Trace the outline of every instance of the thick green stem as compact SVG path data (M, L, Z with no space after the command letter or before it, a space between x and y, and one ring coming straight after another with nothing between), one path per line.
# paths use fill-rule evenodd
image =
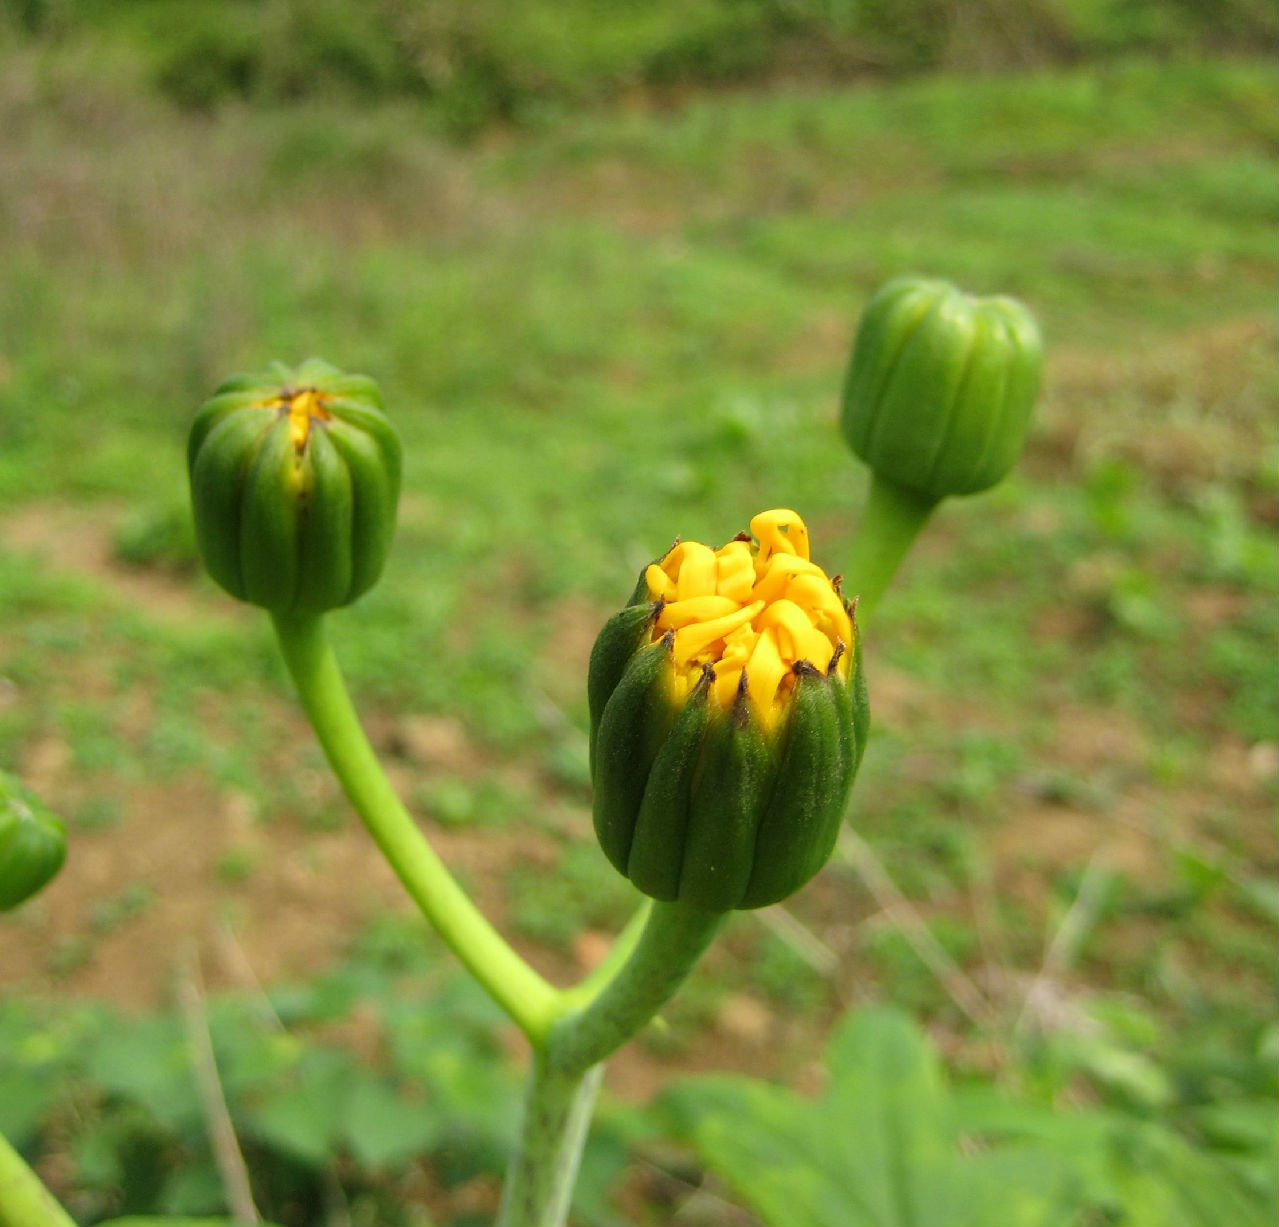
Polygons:
M555 1066L544 1050L535 1053L526 1094L520 1140L507 1175L496 1227L561 1227L566 1222L581 1157L604 1067L598 1064L586 1070L568 1070Z
M566 1012L552 1027L546 1040L548 1054L558 1068L582 1071L600 1062L641 1031L681 986L726 919L727 913L708 912L682 903L654 903L631 954L610 979L599 983L590 981L565 995Z
M857 611L859 624L864 624L873 613L905 556L937 503L877 476L873 476L850 556L844 573L846 594L859 597Z
M619 940L605 974L596 974L561 996L562 1015L550 1030L536 1056L527 1093L521 1139L508 1173L498 1227L561 1227L566 1220L589 1117L605 1059L644 1028L677 991L726 919L726 914L707 912L678 903L657 903L636 918ZM644 916L642 931L635 932L639 916Z
M466 895L420 831L388 781L355 712L320 617L277 617L273 619L279 643L304 707L331 766L360 817L410 895L453 952L520 1027L535 1046L541 1044L552 1020L559 1014L559 994L511 948Z
M73 1220L7 1140L0 1135L0 1227L75 1227Z

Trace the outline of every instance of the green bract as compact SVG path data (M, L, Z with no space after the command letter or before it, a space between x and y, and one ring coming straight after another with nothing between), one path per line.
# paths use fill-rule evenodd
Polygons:
M344 374L313 358L294 371L275 363L263 374L237 376L226 381L196 415L189 438L188 463L196 536L208 572L230 595L277 613L314 614L348 604L370 588L379 577L393 536L399 494L401 453L398 437L384 415L378 386L368 377Z
M0 771L0 911L14 908L43 888L60 870L66 856L66 837L64 824L12 775Z
M796 554L774 553L774 568L738 540L713 555L707 547L687 542L650 569L633 602L607 622L593 648L588 676L595 831L608 860L646 895L714 911L763 907L788 897L816 875L832 851L868 732L869 712L854 624L842 599L821 570ZM711 590L698 593L696 571ZM669 597L654 591L669 584Z
M985 490L1005 477L1020 456L1039 383L1042 352L1041 338L1033 317L1022 304L1008 297L973 298L944 281L906 277L888 283L871 298L861 320L844 389L842 427L851 448L878 476L931 500Z

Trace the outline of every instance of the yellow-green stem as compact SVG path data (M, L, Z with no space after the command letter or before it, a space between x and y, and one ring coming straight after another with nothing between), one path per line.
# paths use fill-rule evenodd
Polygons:
M557 991L514 951L465 894L408 813L385 774L360 724L319 616L273 616L278 641L304 707L331 766L360 817L412 898L454 953L537 1047L542 1043L551 1022L559 1012Z
M0 1135L0 1227L75 1227L73 1220L17 1152L4 1137Z
M859 625L864 625L873 614L902 561L937 504L933 501L874 475L844 573L844 591L849 597L858 596L857 614Z
M624 930L605 962L573 990L558 992L519 957L474 906L425 839L390 784L359 722L326 635L322 618L274 616L279 643L303 705L330 764L368 830L414 900L451 949L527 1035L535 1050L521 1139L511 1165L500 1218L501 1227L563 1227L604 1059L644 1028L684 981L726 918L677 903L645 904ZM39 1221L14 1227L46 1227Z
M654 902L638 937L625 962L607 979L592 982L585 993L582 986L565 995L562 1003L568 1007L548 1033L545 1047L557 1068L582 1071L605 1059L641 1030L678 990L727 919L728 913L710 912L682 903Z

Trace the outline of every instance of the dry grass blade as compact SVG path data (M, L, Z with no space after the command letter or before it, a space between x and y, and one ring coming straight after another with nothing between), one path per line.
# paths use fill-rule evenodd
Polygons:
M868 844L846 826L840 834L837 852L855 868L880 907L944 988L955 1004L970 1020L980 1026L990 1026L997 1021L995 1012L980 989L949 956L929 930L919 913L902 893Z
M247 1167L235 1133L218 1072L212 1043L197 955L191 954L186 961L179 985L179 1002L198 1092L217 1168L226 1193L228 1205L235 1219L248 1224L260 1224L262 1220L253 1200Z
M1041 966L1025 995L1014 1029L1014 1036L1020 1037L1029 1023L1043 1015L1054 984L1073 962L1084 940L1096 925L1110 876L1103 852L1099 851L1091 857L1082 877L1076 896L1049 943Z
M824 978L832 978L839 965L839 955L781 904L753 911L752 915L789 948L807 965Z

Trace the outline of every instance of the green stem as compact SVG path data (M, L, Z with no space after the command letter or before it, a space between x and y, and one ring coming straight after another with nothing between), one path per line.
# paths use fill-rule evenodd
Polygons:
M0 1135L0 1227L75 1227L73 1220L17 1152L4 1137Z
M543 1050L535 1053L526 1094L520 1140L505 1181L496 1227L561 1227L567 1220L577 1173L604 1067L598 1064L584 1071L557 1068Z
M558 1068L583 1071L603 1060L644 1028L680 987L727 918L727 913L709 912L684 904L655 902L628 958L609 980L591 984L589 995L580 986L563 997L567 1008L546 1037L547 1052Z
M727 917L676 903L659 903L640 908L602 965L574 989L560 994L527 965L477 910L422 835L388 781L358 719L326 635L322 617L276 617L274 623L280 646L304 707L335 774L378 845L412 897L455 954L525 1032L535 1049L520 1143L510 1169L499 1222L502 1227L561 1227L566 1220L572 1191L605 1058L644 1028L684 981ZM47 1227L41 1220L15 1227Z
M443 940L536 1046L541 1044L553 1019L559 1014L560 995L509 946L466 895L418 828L387 779L361 725L346 688L320 616L272 616L278 640L303 705L332 768L357 812L400 880Z
M912 544L937 504L874 474L845 571L845 592L858 597L858 622L863 625L873 613Z
M648 923L654 902L646 896L617 936L603 959L580 982L561 992L560 1007L561 1016L589 1002L611 981L630 958Z
M608 960L609 975L596 974L561 996L562 1015L547 1034L544 1047L537 1050L527 1093L520 1142L508 1173L497 1227L562 1227L566 1219L591 1109L605 1059L642 1030L677 991L726 919L726 914L707 912L678 903L657 903L639 913L623 933ZM643 929L635 932L642 916Z

